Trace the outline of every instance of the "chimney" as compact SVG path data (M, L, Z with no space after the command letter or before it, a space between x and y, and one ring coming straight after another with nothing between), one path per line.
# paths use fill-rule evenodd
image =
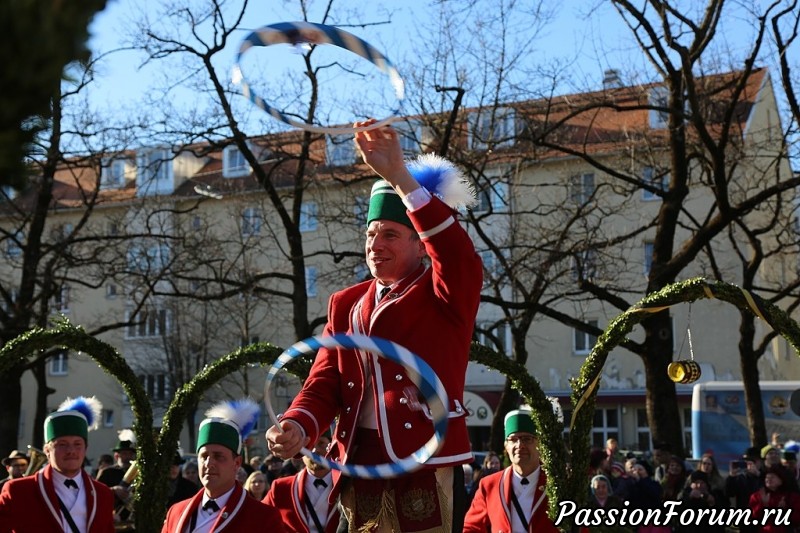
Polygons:
M604 71L603 88L607 90L607 89L620 88L622 87L622 83L617 69L608 69Z

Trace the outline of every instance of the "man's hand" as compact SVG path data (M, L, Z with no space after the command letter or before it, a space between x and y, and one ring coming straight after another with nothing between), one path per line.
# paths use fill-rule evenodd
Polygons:
M388 125L383 127L355 133L355 141L364 161L375 172L391 184L400 195L405 196L420 186L409 173L406 167L397 131ZM375 123L376 119L371 119L361 122L355 122L354 127L364 127Z
M308 444L310 439L304 436L300 427L295 423L288 420L280 423L280 428L277 426L270 427L266 433L266 437L268 448L272 453L284 459L288 459L293 457L299 453L300 449Z

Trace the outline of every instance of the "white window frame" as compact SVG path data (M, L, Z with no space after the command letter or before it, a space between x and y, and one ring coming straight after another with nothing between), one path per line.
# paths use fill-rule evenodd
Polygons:
M575 281L581 279L580 273L583 272L583 279L589 280L596 279L598 268L598 254L597 250L593 248L590 248L572 256L572 276Z
M114 410L110 409L104 408L102 414L103 427L110 428L114 427Z
M104 158L102 163L100 189L115 189L124 186L128 163L127 159L123 158Z
M654 248L654 242L648 240L643 243L643 272L646 278L648 276L652 267Z
M247 176L251 173L252 169L250 165L247 161L244 155L237 145L228 145L223 150L222 158L223 160L223 177L227 178L242 177Z
M353 213L356 226L359 227L365 228L367 224L366 225L369 209L369 196L356 196L354 200Z
M67 350L62 350L51 357L48 366L49 370L48 374L51 376L67 376L69 372L69 366L68 364L69 358Z
M572 203L579 205L585 205L593 196L596 189L595 175L594 172L583 172L583 173L572 175L569 179L569 198Z
M337 134L333 135L326 135L326 161L328 166L346 166L355 164L357 155L354 142L354 138L352 134Z
M646 407L636 407L636 424L637 446L643 451L648 450L652 450L652 433L647 418L647 412ZM647 444L643 449L641 446L641 442L646 434ZM640 415L644 415L644 426L641 425L640 419Z
M516 141L516 109L509 107L499 107L497 108L489 108L473 112L469 115L469 146L474 150L485 150L513 146Z
M53 294L51 301L51 311L64 314L68 314L70 310L70 301L71 287L67 284L62 284Z
M140 374L139 377L140 382L147 394L148 398L159 402L168 400L170 396L170 391L168 375L164 373L157 373L153 374Z
M18 195L18 191L13 187L9 185L0 185L0 191L2 191L2 194L6 200L11 201L15 199Z
M501 346L499 352L511 358L512 352L512 334L510 325L506 323L499 324L492 328L488 328L494 322L488 321L478 322L475 334L477 342L489 348L497 351L498 349L491 337L482 332L477 331L480 329L484 330L489 329L500 341Z
M597 341L597 337L581 330L577 328L572 328L573 352L574 355L585 356L591 353L591 351ZM586 320L586 323L591 326L599 327L599 322L595 319Z
M5 253L6 257L10 258L14 258L22 256L22 247L20 246L18 241L20 241L24 238L24 234L20 231L18 231L13 235L9 235L6 240Z
M308 297L314 297L318 296L318 272L317 267L313 266L305 266L305 275L306 293Z
M509 208L509 183L498 178L496 179L491 179L485 189L477 192L477 196L478 204L471 210L476 214L486 213L507 212Z
M318 207L316 202L302 202L300 209L299 232L307 232L316 231L318 227Z
M620 429L621 415L619 407L595 407L595 419L598 413L602 413L602 424L597 426L594 417L593 422L591 442L595 446L599 441L601 446L605 446L606 441L610 438L620 439L621 433ZM609 412L616 412L616 426L609 425L608 416ZM596 436L601 434L601 439L597 441Z
M655 86L650 89L648 96L648 102L651 107L667 109L669 103L669 91L667 87L663 86ZM649 124L652 129L663 129L668 126L669 116L668 112L661 109L649 109Z
M667 191L669 187L670 176L668 172L663 173L660 177L656 176L662 172L662 171L651 166L645 166L642 170L642 181L651 186L662 191ZM642 189L642 200L647 201L661 200L661 196L646 189Z
M169 245L165 243L148 245L142 244L132 244L128 249L128 268L133 272L141 273L161 271L169 265L171 256L171 251Z
M166 148L153 148L141 150L137 156L137 195L147 195L167 193L172 193L174 176L173 171L173 156L172 151Z
M395 124L402 150L405 156L411 156L419 154L429 147L428 130L421 121L413 119L401 122Z
M172 323L171 311L165 308L152 306L141 310L137 315L132 315L130 310L126 310L125 320L129 323L126 329L125 337L128 339L159 337L170 333L172 329ZM144 313L144 320L139 324L139 313Z
M260 234L263 219L261 210L259 207L247 207L242 210L241 219L241 228L242 236L256 236Z

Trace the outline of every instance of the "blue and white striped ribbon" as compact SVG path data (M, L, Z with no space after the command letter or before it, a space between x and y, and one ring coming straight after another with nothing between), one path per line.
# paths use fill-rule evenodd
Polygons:
M322 347L329 348L340 348L367 351L392 361L405 367L408 376L420 391L430 411L433 427L433 435L423 446L409 456L396 462L374 465L362 465L344 464L330 460L304 448L300 452L311 458L317 463L340 471L346 476L371 479L393 478L420 469L442 447L448 422L448 397L444 386L432 369L424 360L400 345L384 339L362 335L335 334L327 336L315 336L296 343L284 351L277 359L268 373L265 388L265 399L266 409L273 423L280 429L279 422L270 401L270 386L277 373L289 362L298 357L314 353Z
M255 105L277 120L301 129L317 133L337 134L358 132L378 128L398 120L404 97L404 83L398 72L389 59L362 39L335 27L302 21L272 24L261 28L248 35L241 44L237 54L234 69L233 81L241 85L243 95ZM244 78L240 65L240 60L243 54L252 47L261 46L268 46L281 43L296 44L306 43L313 44L330 44L351 51L371 62L380 70L388 75L398 101L398 106L389 117L368 126L358 128L350 127L324 127L298 121L267 104L261 97L254 93Z

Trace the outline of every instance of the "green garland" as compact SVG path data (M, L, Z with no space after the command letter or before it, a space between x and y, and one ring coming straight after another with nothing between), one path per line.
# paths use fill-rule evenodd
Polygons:
M534 421L541 440L541 455L548 476L547 487L551 516L557 516L558 503L567 500L584 503L587 492L586 481L594 407L602 370L610 351L621 344L634 327L649 315L676 304L714 298L752 312L768 323L800 353L800 326L778 307L734 285L697 278L676 283L646 297L610 322L582 366L578 377L571 381L573 413L568 450L563 441L563 422L558 419L539 383L522 365L480 344L472 343L470 359L504 374L532 408ZM178 389L165 415L160 433L154 436L152 407L140 382L123 357L110 345L90 336L81 328L63 320L50 329L35 328L7 343L0 351L0 376L41 351L54 347L62 347L85 353L119 382L130 400L135 422L133 428L139 444L137 458L140 467L136 495L136 529L143 531L158 531L164 521L168 482L163 473L169 470L182 427L190 408L201 400L204 393L223 378L248 365L271 366L283 350L267 343L258 343L237 350L209 364L190 381ZM304 360L291 363L286 370L303 379L309 374L310 362ZM568 531L571 524L561 524Z

